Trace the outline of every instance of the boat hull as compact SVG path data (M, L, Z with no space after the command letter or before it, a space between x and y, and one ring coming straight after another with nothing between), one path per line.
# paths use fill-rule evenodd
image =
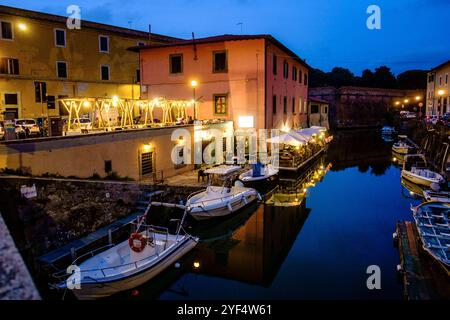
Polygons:
M399 154L408 154L410 149L409 147L399 147L394 146L392 147L392 151L393 151Z
M221 217L226 216L232 214L245 207L257 200L257 196L256 192L250 195L244 201L244 198L240 198L230 202L231 211L228 204L224 203L224 205L216 208L203 210L202 208L198 207L193 208L190 212L190 214L194 219L199 220L205 220L213 218Z
M429 186L433 183L439 184L443 182L438 179L434 179L423 177L406 170L402 170L401 175L403 178L408 180L416 184L420 185Z
M273 189L277 186L279 179L278 174L277 174L264 179L260 179L252 180L254 179L245 180L241 180L243 183L244 187L251 188L255 189L262 194L264 194L269 191Z
M90 300L97 299L113 295L121 291L130 290L147 282L175 263L179 259L195 247L198 241L194 238L190 237L177 244L179 245L169 252L158 262L154 265L148 268L138 272L125 278L114 281L93 283L85 283L81 282L81 288L72 290L76 297L81 300Z

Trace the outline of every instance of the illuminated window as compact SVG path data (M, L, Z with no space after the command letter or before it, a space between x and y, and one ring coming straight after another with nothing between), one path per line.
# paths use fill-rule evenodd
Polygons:
M217 115L226 115L227 113L227 95L225 94L217 94L213 96L214 106L214 114Z
M0 68L0 72L1 74L5 74L18 75L19 73L19 60L14 58L3 58L1 59Z
M153 152L146 152L141 154L141 176L145 176L149 175L153 173Z
M292 113L295 114L295 98L292 98Z

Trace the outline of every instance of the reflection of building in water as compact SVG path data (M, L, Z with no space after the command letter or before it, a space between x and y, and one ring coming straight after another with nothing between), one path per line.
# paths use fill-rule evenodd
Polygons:
M356 133L348 131L341 131L334 133L334 143L330 144L327 153L327 159L333 163L333 171L337 171L352 167L358 167L360 172L365 172L371 169L371 172L376 175L382 175L388 169L391 164L391 144L383 141L380 134L377 130L361 130Z
M295 206L301 204L307 193L309 188L315 187L316 183L320 182L331 167L331 163L327 163L324 154L314 162L309 169L302 173L296 175L292 174L292 176L288 178L286 177L280 178L278 189L266 203L267 204L278 206Z
M309 213L304 200L301 206L280 209L272 206L260 206L247 222L230 237L210 242L201 243L197 246L198 254L196 260L200 262L200 273L213 276L266 286L270 285L291 248Z

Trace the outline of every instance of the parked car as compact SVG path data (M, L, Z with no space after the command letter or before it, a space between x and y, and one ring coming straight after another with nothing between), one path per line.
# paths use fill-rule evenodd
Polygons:
M30 118L25 118L23 119L15 119L14 122L15 129L17 138L39 137L41 136L41 132L40 128L35 120Z
M3 122L0 122L0 140L3 140L5 136L5 131L3 126Z
M78 128L82 131L80 132L87 132L91 130L92 130L92 121L88 118L80 118L80 120L79 124L77 119L73 119L72 126L74 128Z

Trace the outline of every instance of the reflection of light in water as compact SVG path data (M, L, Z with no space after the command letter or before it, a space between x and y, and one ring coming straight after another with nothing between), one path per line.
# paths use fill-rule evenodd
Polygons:
M194 268L197 269L200 267L200 262L196 261L193 263Z

